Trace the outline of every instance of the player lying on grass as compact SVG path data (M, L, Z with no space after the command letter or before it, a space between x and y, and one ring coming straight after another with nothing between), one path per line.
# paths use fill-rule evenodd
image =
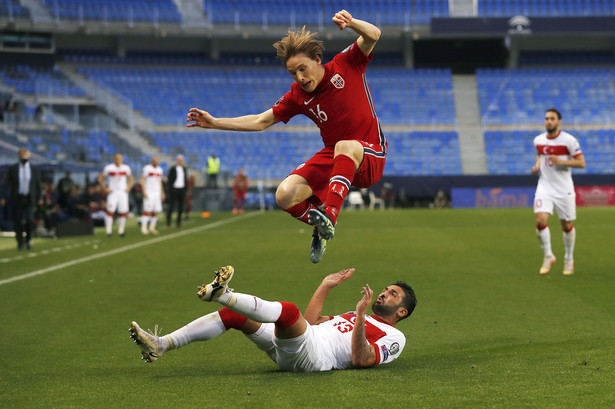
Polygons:
M217 270L213 281L199 288L198 296L204 301L214 301L223 305L223 309L201 317L166 336L158 336L156 332L145 332L134 320L130 327L131 337L141 350L142 358L147 362L154 362L167 351L181 347L193 342L209 340L231 329L240 330L275 362L283 371L316 371L368 367L391 362L400 355L405 345L406 339L402 332L395 328L396 323L410 316L416 305L416 299L413 289L405 283L399 281L383 290L372 305L373 314L368 316L366 312L373 299L373 293L369 285L363 287L361 300L356 304L356 311L334 316L321 316L323 304L330 290L353 275L355 269L347 269L325 277L313 295L303 317L296 305L291 303L266 301L251 295L234 292L228 285L234 273L232 265Z
M372 186L382 178L388 145L380 126L365 75L366 66L373 59L373 49L380 37L381 31L370 23L354 18L345 9L335 14L331 20L341 29L348 28L360 35L354 43L333 58L331 62L323 64L323 42L312 38L316 35L303 28L274 43L278 56L295 81L288 92L277 101L272 108L259 114L230 118L214 118L209 112L195 108L190 109L187 117L188 127L200 127L213 129L239 131L261 131L281 121L287 123L293 116L302 114L308 117L319 127L324 147L305 163L298 166L278 187L276 193L276 203L292 216L315 227L310 248L310 260L315 263L321 260L326 250L326 241L333 238L338 215L351 185L360 188Z

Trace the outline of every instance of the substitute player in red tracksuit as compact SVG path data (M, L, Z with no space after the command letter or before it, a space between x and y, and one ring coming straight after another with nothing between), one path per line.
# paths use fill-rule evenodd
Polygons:
M240 168L237 175L236 174L233 180L234 202L232 214L244 214L244 206L246 198L246 194L249 184L248 179L244 172L243 168Z
M340 29L349 28L359 34L359 38L327 64L322 65L323 43L313 38L315 34L303 29L290 33L274 45L280 58L295 81L290 90L275 103L272 108L260 114L229 118L216 118L205 111L193 107L188 114L188 126L237 131L254 131L263 130L281 121L286 123L295 115L302 114L314 121L319 128L325 146L310 159L295 169L277 188L276 199L278 205L294 217L315 227L310 249L310 259L315 263L320 261L326 250L326 241L333 237L339 212L351 185L361 188L369 187L380 179L384 169L387 150L387 142L381 130L365 75L366 64L373 58L373 49L381 34L379 29L370 23L353 18L347 10L341 10L331 19Z

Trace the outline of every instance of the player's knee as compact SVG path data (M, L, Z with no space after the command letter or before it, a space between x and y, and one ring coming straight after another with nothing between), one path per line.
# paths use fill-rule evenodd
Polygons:
M275 197L277 205L281 208L284 209L291 207L291 202L293 195L292 189L289 189L286 184L282 183L277 187Z
M301 314L299 308L295 304L286 302L279 302L282 306L282 310L281 314L279 318L276 322L276 325L282 328L288 328L295 324L299 318Z

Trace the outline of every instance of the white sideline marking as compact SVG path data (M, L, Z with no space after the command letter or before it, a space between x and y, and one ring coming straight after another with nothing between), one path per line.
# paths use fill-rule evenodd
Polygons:
M105 257L113 255L152 244L157 243L197 232L207 230L238 221L261 214L262 212L246 213L245 215L233 217L206 225L197 227L183 231L159 237L102 253L89 256L67 262L39 270L2 280L0 280L0 286L5 284L45 274L57 270Z

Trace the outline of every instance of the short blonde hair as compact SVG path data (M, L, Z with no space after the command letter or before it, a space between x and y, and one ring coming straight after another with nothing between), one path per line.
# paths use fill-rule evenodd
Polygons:
M292 57L299 54L306 54L310 59L315 60L318 56L322 60L324 48L323 42L314 38L317 34L316 32L313 33L307 30L304 25L302 28L295 31L288 31L287 36L273 44L273 45L277 52L277 58L281 60L286 65L287 61Z

